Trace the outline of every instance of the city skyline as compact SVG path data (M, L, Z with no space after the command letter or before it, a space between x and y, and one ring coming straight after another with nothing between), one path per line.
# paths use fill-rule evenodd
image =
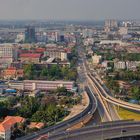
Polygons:
M51 20L94 20L115 19L140 19L140 15L138 15L139 8L140 2L139 0L133 0L135 1L129 0L119 0L115 1L109 0L73 0L69 1L63 0L16 0L9 1L11 0L0 0L1 3L0 8L0 20L22 20L20 19L26 20L31 19L36 20L40 19Z

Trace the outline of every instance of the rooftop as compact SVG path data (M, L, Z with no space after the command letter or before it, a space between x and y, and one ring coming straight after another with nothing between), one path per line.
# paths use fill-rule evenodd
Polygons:
M40 58L41 56L41 54L37 53L23 53L25 54L20 54L20 57L31 58Z

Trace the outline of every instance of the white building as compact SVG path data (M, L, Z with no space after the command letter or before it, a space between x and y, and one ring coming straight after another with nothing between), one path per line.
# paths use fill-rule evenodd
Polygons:
M117 69L126 69L126 63L123 61L117 61L119 62L114 62L114 68Z
M13 89L29 90L53 90L57 89L59 87L64 87L68 90L72 90L74 86L74 82L72 81L48 81L32 80L25 80L22 82L13 82L9 83L9 87Z
M100 44L102 45L113 44L117 44L122 45L124 43L122 41L118 40L101 40Z
M3 64L7 64L8 65L12 63L12 62L17 60L17 52L18 52L16 47L15 47L12 45L0 45L0 64L2 65Z
M18 36L17 37L15 41L17 43L24 42L25 40L25 34L24 33L20 33L16 35Z
M126 61L126 65L127 69L131 70L135 70L139 65L140 67L140 61Z
M87 46L95 44L94 43L94 39L92 38L88 38L84 39L84 45Z
M67 53L65 52L61 52L61 61L66 61L67 59Z
M120 27L118 32L119 32L120 35L127 35L128 33L128 28L126 27Z
M92 56L92 60L94 65L96 65L100 63L102 58L102 56L95 54L96 55Z

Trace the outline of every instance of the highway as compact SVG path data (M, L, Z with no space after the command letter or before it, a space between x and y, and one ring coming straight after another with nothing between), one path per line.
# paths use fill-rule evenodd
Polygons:
M47 135L52 134L62 131L64 131L75 124L79 122L79 123L83 121L87 117L90 115L93 115L97 108L98 104L97 100L96 99L96 98L92 92L91 93L90 87L86 86L85 89L89 98L90 103L89 104L87 108L79 114L72 118L63 122L61 122L55 125L41 130L30 134L26 136L19 138L15 139L18 140L31 140L36 139L42 136L42 135L49 134Z
M95 126L91 126L83 128L79 130L77 130L66 132L61 132L49 137L48 140L100 140L116 138L124 137L129 136L133 136L140 135L140 122L134 122L131 120L129 121L116 121L108 123L103 123L99 125Z
M127 109L129 109L135 111L140 111L140 105L133 104L120 100L113 97L109 94L109 91L108 93L106 89L105 89L103 84L101 84L99 80L97 80L95 76L91 74L88 74L88 75L91 79L93 82L93 83L100 92L103 99L110 103L118 106L123 107Z
M88 75L88 74L90 70L88 65L87 64L86 59L83 48L81 47L78 48L79 56L79 65L81 69L80 68L81 72L80 73L79 72L80 76L84 82L84 85L88 84L90 87L93 93L94 92L96 95L96 97L98 101L98 111L100 115L103 122L109 121L113 121L118 120L120 119L114 107L115 106L111 104L107 102L105 102L107 101L103 99L99 90L94 84L93 82Z
M95 93L97 94L100 101L100 104L101 102L103 106L105 111L106 116L108 116L108 120L102 120L105 121L112 121L119 120L120 119L113 104L106 102L106 100L104 100L103 96L102 98L102 93L93 81L88 77L89 82Z

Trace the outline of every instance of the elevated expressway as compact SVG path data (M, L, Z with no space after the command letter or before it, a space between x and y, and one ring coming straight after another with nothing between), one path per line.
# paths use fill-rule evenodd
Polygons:
M85 70L86 68L86 73L88 77L88 79L92 85L98 92L103 99L108 102L115 105L128 109L135 111L140 111L140 105L138 105L126 102L119 99L114 98L116 97L111 96L110 92L108 91L103 83L100 82L102 81L96 78L97 75L93 74L92 73L89 67L86 62L86 60L84 60L83 63Z
M121 107L135 111L140 111L140 105L138 105L126 102L115 98L110 95L106 89L105 90L103 83L102 85L98 79L97 80L95 76L89 73L88 75L89 77L92 81L94 86L99 90L100 94L104 100L105 100L110 103Z
M104 123L101 124L96 126L91 126L83 128L78 130L70 131L61 132L49 137L47 140L105 140L115 138L119 138L132 136L136 136L140 135L140 122L134 122L130 120L131 121L119 121Z

